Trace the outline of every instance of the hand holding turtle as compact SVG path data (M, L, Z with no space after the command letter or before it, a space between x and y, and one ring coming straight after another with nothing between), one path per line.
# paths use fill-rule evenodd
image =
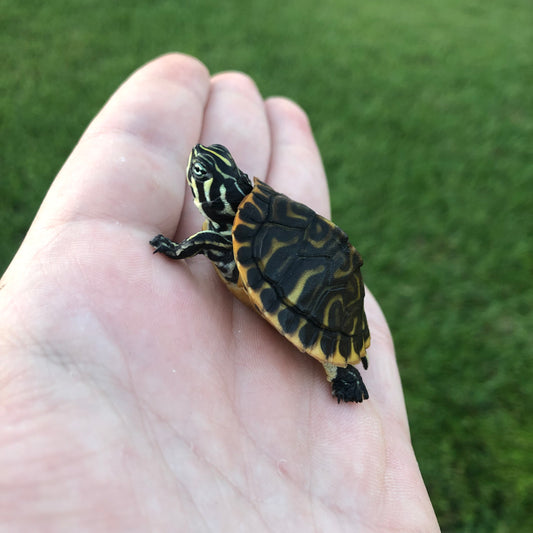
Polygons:
M152 255L146 243L159 231L179 242L201 229L202 222L184 179L188 154L195 143L225 142L240 165L291 197L329 217L327 184L306 116L292 103L280 98L263 101L249 77L228 73L210 78L204 67L191 57L166 56L140 69L113 96L87 130L53 184L25 240L0 283L2 364L1 368L0 470L4 484L0 521L15 529L173 530L235 530L239 524L251 530L367 530L436 531L438 527L409 440L407 419L389 331L376 302L368 292L365 305L373 341L368 353L371 364L364 378L372 397L360 405L336 403L327 390L319 364L301 354L258 315L232 297L205 257L194 257L175 264Z

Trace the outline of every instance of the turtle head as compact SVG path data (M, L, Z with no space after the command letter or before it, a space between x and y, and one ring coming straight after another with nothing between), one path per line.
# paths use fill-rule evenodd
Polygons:
M191 151L187 168L187 180L191 188L196 206L209 221L212 229L231 233L231 229L237 209L243 198L252 191L252 186L247 174L243 173L237 166L228 149L220 144L215 144L208 146L197 144Z

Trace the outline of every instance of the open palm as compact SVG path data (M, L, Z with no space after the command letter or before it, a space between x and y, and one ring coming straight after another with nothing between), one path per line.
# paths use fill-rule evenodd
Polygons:
M22 246L1 281L0 378L0 520L13 530L182 531L432 531L439 530L410 443L408 425L391 337L384 318L371 293L365 300L372 338L368 371L362 373L371 398L362 404L336 404L319 363L302 354L257 315L230 295L205 257L174 262L153 253L147 241L160 232L179 241L200 229L202 221L186 187L185 168L190 148L197 142L228 145L240 168L269 182L274 188L328 216L329 202L325 176L306 116L296 105L280 97L263 101L252 81L242 74L226 73L210 78L204 66L187 56L169 55L144 66L122 86L93 121L54 182Z

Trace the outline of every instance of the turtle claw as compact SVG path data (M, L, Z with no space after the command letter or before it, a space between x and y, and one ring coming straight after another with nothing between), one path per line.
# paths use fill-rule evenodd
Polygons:
M160 234L149 241L149 244L155 248L153 253L162 253L166 255L172 254L173 256L175 253L174 247L172 241Z
M161 233L150 240L149 243L152 246L156 248L156 251L158 251L158 249L161 243L161 241L163 241L166 239Z

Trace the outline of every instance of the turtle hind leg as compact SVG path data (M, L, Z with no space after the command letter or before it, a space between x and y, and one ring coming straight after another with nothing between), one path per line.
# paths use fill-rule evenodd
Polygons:
M322 363L326 372L328 381L332 383L332 393L339 401L360 403L364 400L369 398L369 394L358 370L352 365L347 365L347 368L338 367L329 363Z

